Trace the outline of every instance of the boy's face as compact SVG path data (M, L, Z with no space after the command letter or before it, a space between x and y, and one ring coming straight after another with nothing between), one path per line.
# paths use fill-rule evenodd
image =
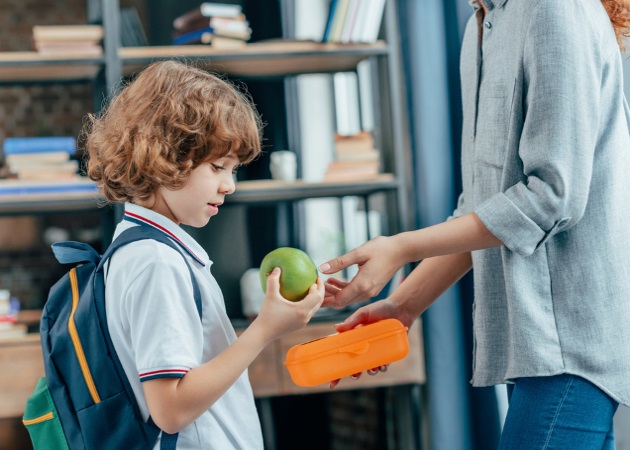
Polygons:
M157 190L155 204L151 209L167 217L178 224L183 224L195 227L202 227L206 225L212 216L218 214L219 207L223 204L226 195L233 193L235 189L234 173L239 164L238 158L231 153L226 156L216 160L206 161L193 170L185 185L180 190L171 190L161 187Z

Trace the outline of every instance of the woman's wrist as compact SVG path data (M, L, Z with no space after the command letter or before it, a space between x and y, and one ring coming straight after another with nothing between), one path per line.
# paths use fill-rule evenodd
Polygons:
M403 232L398 234L397 234L390 237L393 246L397 255L398 264L401 268L407 264L415 262L421 259L420 240L416 238L414 232Z

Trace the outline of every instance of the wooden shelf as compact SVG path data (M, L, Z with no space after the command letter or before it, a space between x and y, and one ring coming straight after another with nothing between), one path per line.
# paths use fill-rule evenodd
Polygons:
M293 183L271 180L242 181L237 183L235 193L226 198L226 204L239 203L247 204L258 203L275 203L281 201L292 201L312 198L339 197L354 195L360 196L372 194L378 192L398 189L399 183L392 174L381 174L364 180L357 180L333 182L306 182L299 180Z
M274 40L244 45L243 48L215 49L210 46L199 45L179 46L129 47L119 49L119 55L123 64L123 73L129 74L137 71L153 61L174 58L183 58L191 60L204 69L239 77L260 77L281 76L314 73L328 73L354 70L358 63L369 57L388 54L388 47L382 40L373 44L325 44L308 41Z
M236 184L236 192L226 198L226 204L258 204L273 203L285 201L296 201L313 198L333 197L337 198L352 195L367 195L384 191L398 189L399 183L392 174L381 174L371 179L334 182L306 182L299 180L294 183L289 183L272 180L241 181ZM88 190L61 192L54 192L55 183L50 183L50 192L28 193L31 186L28 182L24 184L25 193L6 194L0 195L0 215L9 215L50 212L85 210L98 210L98 203L104 199L96 190ZM41 183L31 185L36 187L45 186ZM83 187L88 187L89 181Z
M102 199L96 188L96 184L86 179L49 182L33 182L18 180L0 180L0 215L9 215L48 212L72 211L79 210L94 210L98 208L98 201Z
M95 78L103 65L103 58L84 54L78 52L68 53L42 54L35 52L0 52L0 84L23 84L47 82L78 81L91 80Z

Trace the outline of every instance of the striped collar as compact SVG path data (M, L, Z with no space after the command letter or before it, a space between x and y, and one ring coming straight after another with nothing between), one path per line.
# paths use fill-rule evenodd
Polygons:
M125 203L125 208L123 220L139 224L150 226L164 233L176 242L195 260L204 267L212 263L204 249L186 232L172 221L162 215L151 210L131 203Z

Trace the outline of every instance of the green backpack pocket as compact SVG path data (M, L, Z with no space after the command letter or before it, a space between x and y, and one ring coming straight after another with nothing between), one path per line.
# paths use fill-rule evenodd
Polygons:
M26 427L28 431L35 450L69 450L65 435L63 431L61 423L51 395L47 386L45 377L41 377L38 381L33 393L26 403L25 411L23 417L23 423Z

